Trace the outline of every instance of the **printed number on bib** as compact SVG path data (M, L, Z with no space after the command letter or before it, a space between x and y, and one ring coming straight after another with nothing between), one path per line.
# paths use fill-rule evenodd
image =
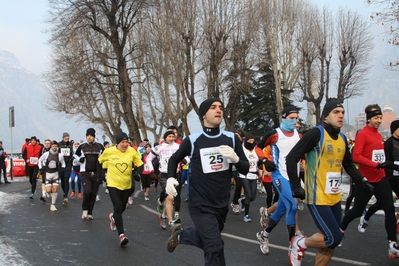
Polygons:
M382 149L378 150L373 150L372 155L372 161L375 162L381 163L385 162L385 157L384 150Z
M325 191L323 191L327 194L336 194L340 193L341 177L341 172L327 172L326 177L326 182Z
M30 159L30 164L37 165L38 163L38 158L36 157L30 157L29 161Z
M62 155L65 156L70 156L70 149L68 148L61 148L61 150L60 150Z
M226 158L223 157L220 153L219 148L213 147L209 148L204 148L200 150L200 154L201 162L204 174L205 173L211 173L215 172L222 171L229 169L229 164Z

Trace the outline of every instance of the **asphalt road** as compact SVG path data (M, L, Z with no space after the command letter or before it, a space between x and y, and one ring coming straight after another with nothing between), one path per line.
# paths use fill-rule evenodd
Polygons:
M144 201L143 192L136 191L134 203L123 213L125 232L130 241L125 249L120 247L117 233L110 231L108 215L113 209L108 195L104 193L104 188L100 188L101 200L96 203L93 214L94 221L81 220L81 199L70 200L67 207L62 206L60 192L57 204L58 211L54 213L49 210L49 203L42 203L39 199L40 185L33 201L29 199L29 181L25 178L16 178L12 184L0 186L0 255L0 265L78 265L205 265L202 250L191 246L179 245L173 253L168 253L166 249L166 241L170 235L168 231L160 229L156 209L156 194L151 187L150 201ZM262 255L255 234L260 230L258 209L265 203L265 194L258 194L256 199L251 205L250 215L253 219L252 223L244 223L242 214L237 215L230 211L223 234L225 245L225 253L227 265L289 265L287 255L288 239L284 220L275 228L270 237L270 255ZM388 245L384 228L384 215L374 215L366 232L362 234L357 231L358 218L348 228L343 247L337 249L330 265L399 265L399 259L388 259L387 253ZM300 211L300 227L307 236L317 231L306 207L304 211ZM192 225L187 209L186 204L183 200L181 210L182 227L187 227ZM316 249L308 249L302 265L313 265Z

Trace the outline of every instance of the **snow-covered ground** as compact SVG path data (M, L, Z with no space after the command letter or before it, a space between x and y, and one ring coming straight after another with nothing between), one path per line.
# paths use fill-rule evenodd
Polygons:
M1 253L0 260L0 265L7 265L18 266L16 265L28 266L30 265L18 252L14 247L17 245L17 241L5 236L1 233L5 228L0 228L0 249ZM15 193L10 194L0 191L0 224L5 224L7 219L5 214L10 214L10 206L15 204L19 202L23 197L23 195ZM14 182L27 181L17 178L12 181Z

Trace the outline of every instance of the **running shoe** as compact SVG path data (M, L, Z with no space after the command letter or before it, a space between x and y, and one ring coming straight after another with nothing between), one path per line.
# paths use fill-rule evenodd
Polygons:
M174 217L173 222L175 223L173 224L177 224L181 223L181 220L179 214L175 214Z
M149 196L147 195L145 195L144 199L146 200L144 201L149 201Z
M80 192L78 192L78 199L82 199L82 193Z
M157 211L162 214L163 212L163 204L160 200L160 198L158 198L157 201Z
M175 225L173 221L170 221L168 224L168 231L171 232L174 225Z
M183 230L183 229L180 224L177 224L173 226L171 230L171 235L167 241L167 248L168 252L172 253L180 242L179 241L179 237Z
M303 200L299 199L298 200L297 209L301 211L304 210L304 204Z
M240 212L239 204L234 204L232 201L230 205L232 209L232 210L235 214L239 214Z
M399 245L395 242L391 242L389 243L389 247L388 254L389 258L399 258Z
M364 216L361 216L358 227L358 231L361 233L365 233L366 229L367 229L368 223L364 218Z
M63 206L67 206L68 204L68 198L64 198L63 201Z
M107 189L105 189L105 194L109 194L109 190Z
M305 254L306 249L302 248L298 243L301 239L304 239L304 237L298 236L294 236L291 240L288 255L289 261L292 266L300 266L303 258Z
M119 235L120 245L121 247L126 246L129 241L127 237L126 238L125 233L124 235L123 233Z
M185 201L186 202L188 202L189 198L189 196L186 196Z
M263 231L256 233L257 240L259 241L260 245L260 249L262 253L266 255L269 254L269 250L268 243L269 245L268 237L264 236Z
M131 205L133 204L133 197L129 197L128 200L128 204Z
M266 207L261 207L259 210L261 218L260 216L260 224L262 227L266 227L269 220L269 215Z
M57 209L54 204L51 204L50 209L52 212L56 212L57 210Z
M29 197L31 199L33 199L34 195L32 192Z
M96 201L100 201L100 197L97 193L96 197Z
M160 228L162 229L166 229L166 228L168 224L168 222L167 217L162 217L162 213L160 216L159 214L159 218L158 216L160 223Z
M246 222L247 223L252 221L251 217L249 215L245 215L244 218L244 222Z
M82 219L87 219L88 217L88 210L84 210L82 214Z
M94 220L94 217L90 214L87 215L87 220Z
M40 199L42 202L46 202L46 199L42 196L41 195Z
M73 199L75 195L76 195L74 191L72 191L70 195L70 199Z
M116 229L116 224L113 217L113 213L110 213L108 217L109 217L110 223L110 227L111 231L114 231L115 233Z

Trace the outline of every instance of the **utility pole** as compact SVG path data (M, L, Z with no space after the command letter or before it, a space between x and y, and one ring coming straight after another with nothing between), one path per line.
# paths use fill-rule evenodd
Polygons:
M12 162L13 156L13 138L12 129L15 125L14 107L15 106L11 106L10 108L9 106L9 125L10 129L11 145L11 154L9 162L10 164L10 175L12 181L13 179L13 160Z

